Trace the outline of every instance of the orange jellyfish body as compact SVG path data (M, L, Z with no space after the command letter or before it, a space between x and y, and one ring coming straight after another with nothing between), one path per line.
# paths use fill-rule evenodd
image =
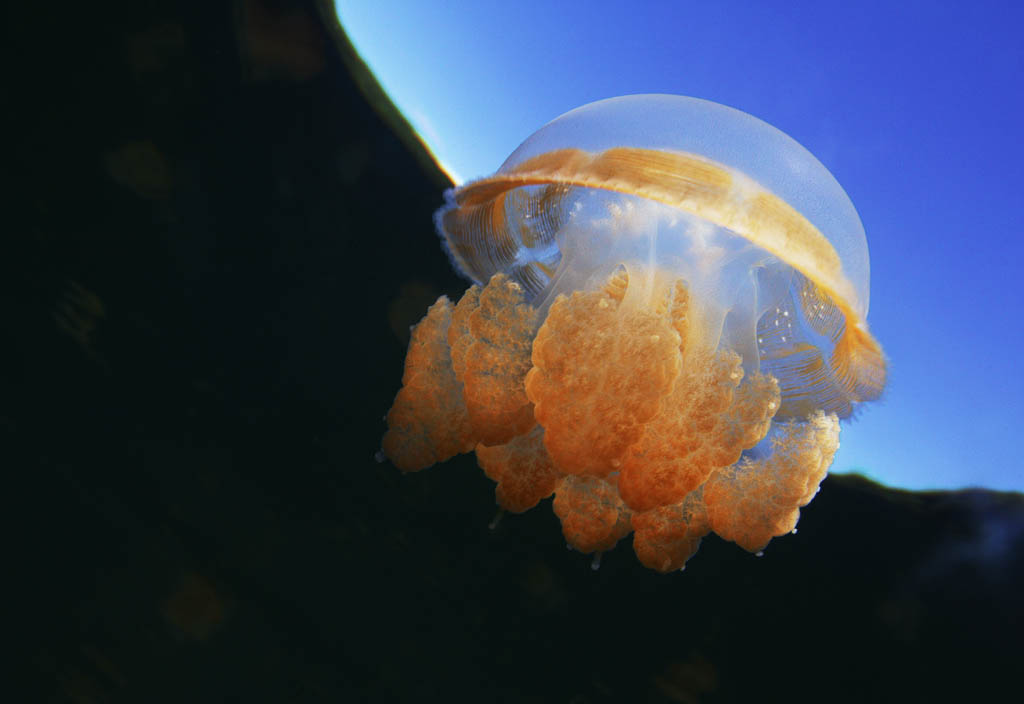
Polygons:
M382 451L402 471L419 470L462 452L475 451L479 465L496 484L497 502L506 510L522 513L551 495L567 541L581 552L606 551L632 531L634 550L643 565L662 572L682 568L709 531L754 552L795 527L800 507L811 501L838 448L839 420L882 393L886 370L880 347L867 329L868 257L862 226L845 193L815 157L781 132L739 111L692 98L647 95L600 101L566 114L535 133L493 175L450 191L436 222L455 265L475 283L455 306L443 296L413 330L402 387L388 416Z

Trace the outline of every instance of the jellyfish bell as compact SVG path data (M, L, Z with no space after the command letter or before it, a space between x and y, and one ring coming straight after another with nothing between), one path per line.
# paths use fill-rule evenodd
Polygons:
M711 339L719 326L733 348L744 350L745 369L765 364L784 383L811 363L801 351L815 346L833 379L816 380L820 406L800 399L801 382L789 384L785 416L818 407L848 418L856 402L876 398L884 383L884 366L878 346L867 332L869 269L866 237L855 208L837 181L811 153L781 131L741 111L697 98L663 95L633 95L591 103L559 117L528 138L494 174L449 192L447 205L437 214L437 223L456 267L481 285L499 271L522 285L541 308L555 296L602 281L619 264L652 272L658 267L680 273L698 295Z
M551 494L569 544L585 552L607 550L632 530L636 553L644 564L663 571L682 567L704 534L713 531L753 552L794 527L799 511L813 496L838 446L838 421L880 394L885 382L884 358L867 325L869 264L864 230L849 198L824 166L788 135L742 112L703 100L669 95L638 95L599 101L564 114L529 137L494 174L449 191L435 220L454 265L475 284L456 306L441 298L413 333L402 387L389 416L382 450L398 467L411 471L475 448L479 464L497 484L498 502L509 511L524 511Z

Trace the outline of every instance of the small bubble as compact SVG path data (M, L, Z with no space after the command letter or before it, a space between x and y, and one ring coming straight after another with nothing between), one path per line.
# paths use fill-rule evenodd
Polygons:
M794 535L797 534L797 528L793 528L790 533Z
M499 508L496 514L492 520L488 525L488 528L493 531L497 527L505 513L504 509Z
M764 552L763 551L759 551L755 553L756 558L757 557L762 557L764 556Z
M379 450L374 454L374 458L377 463L384 463L387 459L381 450Z
M601 562L601 558L603 553L599 551L595 553L591 563L591 570L595 571L599 570Z

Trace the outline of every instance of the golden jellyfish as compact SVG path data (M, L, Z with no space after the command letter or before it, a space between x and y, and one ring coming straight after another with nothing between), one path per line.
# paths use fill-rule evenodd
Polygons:
M494 174L449 191L435 221L454 266L474 283L456 305L442 296L412 331L401 388L387 417L382 453L402 471L415 471L471 450L496 487L497 503L508 512L524 512L550 496L570 547L599 555L632 532L634 552L644 565L663 572L682 568L710 531L754 553L795 528L800 510L816 493L838 447L839 421L882 393L886 375L884 356L867 327L869 264L864 229L849 198L824 165L789 136L746 113L708 101L671 95L634 95L590 103L554 120L529 137Z

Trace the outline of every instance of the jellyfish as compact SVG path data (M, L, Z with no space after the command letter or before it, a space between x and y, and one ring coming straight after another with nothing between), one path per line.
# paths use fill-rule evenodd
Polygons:
M665 95L633 95L594 102L560 116L530 136L494 174L450 190L434 219L453 266L473 283L457 304L442 296L412 330L401 387L388 416L381 452L402 471L417 471L461 453L474 452L481 470L496 483L496 503L508 512L524 512L549 497L570 548L599 555L630 534L640 563L659 572L682 569L709 532L759 555L771 539L795 530L800 508L812 500L838 449L840 422L880 395L887 379L884 355L868 329L869 265L865 232L852 203L832 175L811 153L781 131L741 111L697 98Z

